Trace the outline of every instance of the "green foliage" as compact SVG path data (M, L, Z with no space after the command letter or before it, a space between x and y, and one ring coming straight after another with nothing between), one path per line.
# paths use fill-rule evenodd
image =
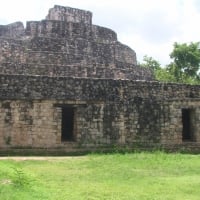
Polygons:
M176 80L174 76L170 73L169 72L166 68L160 66L162 65L156 60L151 57L148 57L146 54L143 58L143 62L140 65L143 67L151 69L156 80L162 81L165 82L176 82Z
M159 69L154 72L155 78L155 79L160 81L163 82L176 82L176 80L173 74L172 73L168 73L170 72L165 68L161 68Z
M177 68L177 66L173 63L169 64L166 68L166 71L169 72L167 73L173 76L173 82L183 83L190 84L200 84L200 78L199 80L198 76L192 77L193 76L188 76L188 75Z
M151 57L148 57L146 54L143 58L143 63L141 63L141 66L144 67L149 68L153 71L155 71L161 68L161 66L159 62Z
M196 84L200 84L200 51L199 46L200 48L200 42L195 42L197 43L192 43L188 44L184 43L182 44L174 43L174 48L171 54L170 53L170 57L173 61L171 63L166 66L161 66L159 62L152 58L145 55L141 64L141 66L149 68L152 70L156 80L167 82L176 82L181 83Z
M24 187L30 184L30 180L29 179L23 170L19 168L13 168L14 174L12 178L12 183L17 187Z
M186 43L181 44L175 43L174 44L174 48L171 54L170 53L170 58L174 59L172 64L167 67L172 70L178 82L183 82L183 80L188 78L193 79L199 79L200 59L200 51L199 47L200 43L199 42L193 43L193 42L187 45Z
M6 160L0 162L0 200L23 200L27 199L32 200L51 200L58 199L63 200L67 199L74 200L105 200L109 199L118 200L122 200L139 199L143 200L152 199L186 199L195 200L199 199L200 193L199 186L200 188L200 155L174 154L167 154L163 152L157 151L153 153L146 153L142 152L138 153L110 154L93 154L88 156L76 157L62 157L46 158L46 160L21 160L16 161ZM25 187L20 185L25 182L23 181L34 177L34 181L29 184ZM21 180L18 188L13 183L16 178ZM20 172L20 173L13 171L13 168ZM6 185L4 180L11 180L11 182L7 181Z

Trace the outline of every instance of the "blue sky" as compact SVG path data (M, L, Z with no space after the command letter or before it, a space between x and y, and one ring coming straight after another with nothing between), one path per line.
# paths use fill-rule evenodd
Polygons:
M152 56L154 58L164 65L170 63L169 55L173 48L173 43L176 42L184 43L200 41L200 0L6 0L1 2L0 11L0 24L6 24L18 21L26 22L27 21L44 19L48 12L48 9L54 6L55 4L89 10L93 13L93 23L110 28L117 32L119 41L129 46L136 51L138 61L141 61L144 55Z

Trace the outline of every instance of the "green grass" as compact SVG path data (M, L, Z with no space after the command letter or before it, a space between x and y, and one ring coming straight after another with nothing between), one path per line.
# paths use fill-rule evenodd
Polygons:
M47 158L47 160L0 160L0 199L3 200L76 200L164 200L200 200L200 155L178 154L168 154L160 152L152 153L113 154L96 154L79 157L51 158Z

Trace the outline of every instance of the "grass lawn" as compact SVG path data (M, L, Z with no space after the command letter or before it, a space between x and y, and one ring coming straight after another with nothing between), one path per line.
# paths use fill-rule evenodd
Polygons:
M57 157L45 158L45 160L14 160L8 159L4 160L0 160L0 200L90 200L178 200L200 200L200 155L176 154L168 154L160 152L152 153L113 154L95 154L79 157Z

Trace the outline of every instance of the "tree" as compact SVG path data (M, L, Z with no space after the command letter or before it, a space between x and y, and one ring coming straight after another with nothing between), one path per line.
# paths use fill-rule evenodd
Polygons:
M167 66L167 69L171 75L172 73L176 79L177 82L185 82L190 81L195 82L195 83L199 81L200 77L199 70L200 72L200 51L199 46L200 48L200 43L198 42L194 43L192 42L189 44L184 43L182 44L174 43L174 48L171 54L170 53L170 58L173 59L173 62Z
M162 82L176 82L176 80L173 74L169 72L167 68L166 67L162 67L164 68L161 68L155 71L155 79Z
M172 62L166 66L162 67L158 61L146 55L143 57L143 61L140 65L144 67L148 68L152 70L156 80L167 82L176 82L183 83L196 84L200 84L200 42L191 42L190 44L182 43L184 44L174 43L174 48L171 54L170 55L171 60L172 58Z
M143 63L139 64L143 67L149 68L154 72L159 69L161 68L161 66L159 62L151 57L148 57L146 54L143 58Z
M143 67L151 69L156 80L162 81L165 82L174 82L175 79L173 75L168 72L165 67L161 67L161 65L158 61L153 58L146 55L143 57L143 61L140 65Z

